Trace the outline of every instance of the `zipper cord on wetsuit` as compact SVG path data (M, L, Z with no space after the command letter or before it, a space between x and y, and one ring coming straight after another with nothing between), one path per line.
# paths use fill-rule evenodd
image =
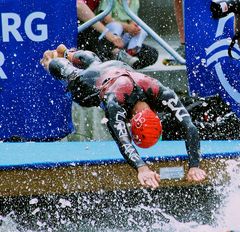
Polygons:
M228 55L232 58L237 59L232 56L232 50L236 42L236 40L240 38L240 32L237 32L233 37L231 42L228 48Z
M101 87L99 91L99 95L101 93L102 89L103 87L104 89L104 85L107 84L108 81L111 81L117 78L119 78L123 76L127 77L131 80L133 84L133 88L132 92L135 92L133 91L137 90L138 87L136 83L131 76L131 75L128 70L125 70L125 72L127 72L122 75L114 77L111 80L111 77L104 79L104 80L101 85ZM104 104L102 100L100 103L100 106L105 112L106 108ZM130 109L132 107L131 105Z

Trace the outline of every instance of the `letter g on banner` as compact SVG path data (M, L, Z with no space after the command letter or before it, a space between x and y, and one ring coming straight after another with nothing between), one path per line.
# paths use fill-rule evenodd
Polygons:
M33 33L32 28L32 24L33 20L37 19L41 19L44 20L46 15L45 13L41 12L34 12L30 14L26 19L24 27L25 27L25 31L27 35L29 38L30 39L37 42L42 41L43 41L47 40L48 36L48 32L47 25L45 24L41 24L37 25L37 30L41 32L40 35L37 35Z

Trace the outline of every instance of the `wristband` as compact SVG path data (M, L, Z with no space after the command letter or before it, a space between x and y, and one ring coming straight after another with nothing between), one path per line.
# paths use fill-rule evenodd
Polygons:
M101 34L98 38L98 40L100 40L105 36L108 31L109 33L109 29L107 27Z

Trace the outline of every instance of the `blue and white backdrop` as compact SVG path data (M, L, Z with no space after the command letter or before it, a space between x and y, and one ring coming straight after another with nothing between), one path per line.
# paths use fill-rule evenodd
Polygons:
M186 53L187 70L189 81L189 89L191 94L196 94L200 96L209 96L219 94L223 100L227 103L236 114L240 117L240 60L229 58L227 51L232 37L234 33L233 29L234 27L233 13L221 19L217 20L211 17L210 6L211 0L201 0L195 1L189 0L185 0L185 23L186 45L187 46ZM240 57L240 52L238 46L235 46L233 50L234 56L239 59Z
M77 29L76 0L43 0L39 1L31 0L0 0L0 23L1 27L0 34L0 140L18 136L27 139L38 139L42 140L52 138L62 138L73 130L73 126L71 118L71 97L66 93L66 89L60 82L55 80L49 75L48 75L39 62L44 51L48 49L54 49L60 43L64 43L70 47L76 47Z

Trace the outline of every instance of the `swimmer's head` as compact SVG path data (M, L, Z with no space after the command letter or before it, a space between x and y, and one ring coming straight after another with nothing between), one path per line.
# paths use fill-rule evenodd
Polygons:
M138 146L142 148L148 148L154 145L159 139L162 133L162 127L161 122L157 114L150 109L148 108L136 113L131 120L131 130L134 143Z

